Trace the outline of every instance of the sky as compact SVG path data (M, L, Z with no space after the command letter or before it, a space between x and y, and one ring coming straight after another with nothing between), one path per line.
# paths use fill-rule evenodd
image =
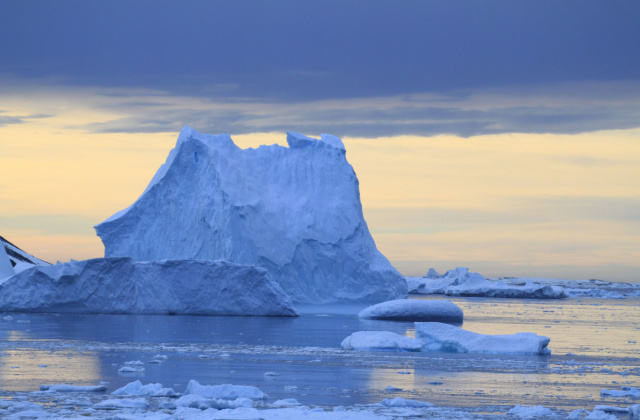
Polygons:
M487 276L532 276L640 282L640 24L640 3L633 1L386 1L57 1L0 1L0 234L37 257L53 262L100 257L104 250L92 227L135 201L175 143L180 129L187 124L206 134L228 133L242 147L285 142L285 131L298 131L314 137L327 132L343 138L349 160L359 177L364 215L378 247L404 275L424 275L431 266L442 272L460 265Z

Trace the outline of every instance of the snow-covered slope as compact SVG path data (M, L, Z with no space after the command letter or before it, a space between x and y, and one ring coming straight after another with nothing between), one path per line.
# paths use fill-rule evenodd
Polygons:
M275 145L243 150L236 146L228 135L202 135L187 127L181 133L175 147L139 199L128 208L117 213L95 227L104 244L106 257L129 256L144 262L168 258L213 260L222 259L241 264L257 265L267 269L272 279L279 283L295 302L322 303L344 301L382 301L406 296L406 282L377 249L363 217L357 178L345 155L345 149L340 139L329 135L314 139L290 132L287 137L289 147Z
M98 258L43 267L32 267L0 282L0 311L90 313L180 314L281 316L298 316L289 298L278 285L269 279L265 269L217 261L181 260L168 260L151 262L136 262L131 258Z
M41 266L46 266L51 264L35 257L29 254L12 243L0 235L0 245L3 245L11 263L11 265L15 267L16 265L24 263Z

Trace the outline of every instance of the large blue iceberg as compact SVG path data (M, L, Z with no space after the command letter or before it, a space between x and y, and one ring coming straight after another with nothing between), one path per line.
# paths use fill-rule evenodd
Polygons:
M264 267L295 303L319 303L358 301L378 302L406 296L406 281L377 249L363 216L357 176L349 163L341 140L327 134L316 140L296 133L287 133L288 147L274 145L243 149L236 146L228 135L203 135L186 126L181 133L175 147L141 196L129 207L115 214L95 227L105 246L105 257L132 257L140 262L173 259L226 260L234 263Z

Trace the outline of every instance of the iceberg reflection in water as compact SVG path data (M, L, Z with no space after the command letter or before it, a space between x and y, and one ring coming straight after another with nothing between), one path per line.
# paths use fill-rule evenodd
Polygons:
M636 339L639 327L640 309L636 300L569 299L561 301L509 300L447 297L465 311L464 329L484 334L508 334L530 332L550 337L551 356L429 353L356 352L340 349L341 341L356 331L388 331L411 337L415 334L413 323L361 319L356 315L364 306L300 307L301 318L99 315L13 314L0 319L0 363L2 398L9 398L22 391L36 391L42 383L72 382L76 385L95 385L105 381L110 392L138 379L144 384L160 383L181 393L192 378L205 385L231 384L255 386L268 395L270 402L293 398L306 405L352 406L356 404L370 404L397 397L433 403L437 407L455 407L475 413L505 413L516 405L551 407L555 410L591 409L598 404L616 405L616 398L600 395L601 390L637 384L640 373ZM143 361L145 370L131 374L118 373L119 368L129 361ZM27 365L48 367L26 370Z

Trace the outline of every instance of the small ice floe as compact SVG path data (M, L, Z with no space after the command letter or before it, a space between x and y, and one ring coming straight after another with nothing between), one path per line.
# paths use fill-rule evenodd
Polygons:
M220 385L201 385L195 380L190 380L186 389L185 394L189 394L198 395L205 398L228 399L246 398L253 399L264 399L267 397L258 387L226 384Z
M301 405L298 401L299 400L292 398L288 398L290 399L283 399L275 401L272 405L275 407L289 407Z
M398 299L380 303L366 308L359 313L359 318L382 320L407 321L444 322L451 323L462 323L463 319L463 312L458 306L447 300L429 300L407 299Z
M593 410L603 411L607 413L618 413L629 414L631 409L627 408L619 407L607 405L596 405Z
M271 372L266 372L265 371L264 376L269 377L281 376L279 375L281 374L274 372L273 372L269 371Z
M421 340L423 344L423 351L437 351L459 353L511 354L547 355L551 353L547 346L551 340L547 337L541 336L534 333L523 332L510 335L486 335L464 330L448 324L440 323L427 323L415 322L415 329L416 339Z
M8 321L13 320L13 317L11 316L4 316L3 319L4 320Z
M147 363L155 364L159 364L163 362L164 361L168 360L168 356L159 354L156 354L156 355L152 357L150 361Z
M515 415L521 418L543 418L553 416L553 413L551 409L540 406L524 406L518 405L508 410L507 414Z
M358 331L345 338L341 344L342 348L347 350L376 351L420 351L423 343L418 340L413 338L402 336L393 332L383 331Z
M60 393L65 392L103 392L107 390L107 387L103 385L91 386L81 386L66 384L46 384L44 385L40 385L40 390L54 393L55 391Z
M179 395L171 388L165 388L159 383L143 385L139 380L137 380L126 385L112 392L111 395L120 396L136 396L159 397L175 397Z
M627 386L622 386L620 390L609 390L605 389L601 390L600 395L603 397L607 397L621 398L625 397L636 398L640 398L640 391L639 389Z
M384 388L387 393L396 392L400 392L404 390L401 388L395 387L390 385Z
M129 409L147 409L149 406L144 398L137 399L111 399L100 402L93 405L94 409L106 410Z
M416 408L433 407L434 405L428 402L419 401L406 399L398 397L391 399L384 398L381 402L375 405L381 405L387 407L392 407L396 408L400 407L407 408Z
M123 366L118 369L119 374L120 373L141 373L145 371L144 363L140 361L126 361Z

